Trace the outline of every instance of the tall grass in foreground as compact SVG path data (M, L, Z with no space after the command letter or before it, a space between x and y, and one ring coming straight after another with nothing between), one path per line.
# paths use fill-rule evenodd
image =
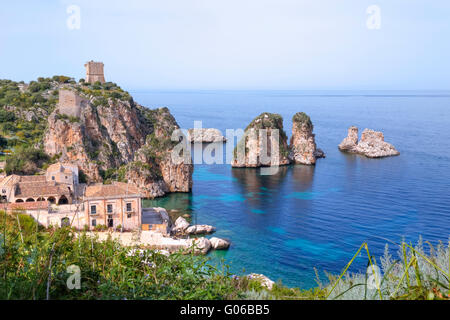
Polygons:
M450 299L450 264L449 245L445 246L441 241L436 247L427 241L425 246L421 237L416 246L403 242L397 245L397 257L393 258L387 244L385 249L384 256L380 258L380 265L381 273L370 272L377 267L376 260L370 256L367 244L363 244L360 249L366 249L368 257L368 267L366 273L355 273L351 274L346 272L353 259L339 277L329 275L330 285L326 287L328 299L347 299L351 300L374 299Z
M8 215L0 211L0 299L260 299L437 299L449 299L450 262L449 247L440 243L435 247L420 240L416 246L403 242L397 245L395 260L387 247L379 262L370 254L368 245L364 242L340 275L328 275L328 283L322 284L318 279L318 287L308 290L289 288L277 282L270 291L257 281L244 277L233 276L224 264L218 267L212 265L207 257L178 253L167 256L152 250L139 250L122 246L111 238L102 242L83 233L77 233L70 228L44 229L38 226L32 218L22 214ZM81 288L69 290L66 280L71 276L70 265L76 265L81 272ZM348 273L349 268L356 259L364 259L369 265L366 273ZM373 271L379 266L381 271L378 277Z

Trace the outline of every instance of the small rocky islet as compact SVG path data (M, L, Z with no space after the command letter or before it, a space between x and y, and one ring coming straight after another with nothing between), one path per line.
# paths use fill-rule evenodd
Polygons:
M379 158L399 155L400 153L393 145L389 143L384 141L384 136L382 132L378 132L367 128L362 132L361 138L358 142L358 128L355 126L351 126L348 130L348 134L346 138L340 143L338 147L341 151L349 153L359 154L365 156L369 158Z
M188 130L187 136L187 140L191 143L209 143L222 142L226 142L227 140L218 129L212 128L193 128Z
M244 136L238 143L234 151L233 160L231 164L233 168L254 168L268 166L279 166L293 164L312 165L316 164L317 159L326 157L324 151L317 147L313 130L314 126L309 116L303 112L299 112L294 115L292 119L292 135L289 145L287 142L287 136L283 128L283 119L281 115L265 112L254 119L245 129ZM396 156L400 154L392 144L385 142L383 133L369 129L365 129L362 134L361 138L358 142L358 128L353 126L348 129L348 135L338 146L340 151L363 155L369 158L379 158L391 156ZM274 134L276 129L277 135ZM267 159L271 160L269 163Z

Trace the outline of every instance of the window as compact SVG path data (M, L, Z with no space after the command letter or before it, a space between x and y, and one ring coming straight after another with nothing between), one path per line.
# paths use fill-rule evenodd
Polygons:
M66 177L65 175L65 179L68 179L67 175Z
M55 178L56 177L52 176L52 180L55 180Z
M95 227L96 225L96 219L92 219L92 226Z
M96 205L91 205L90 209L90 213L92 214L96 214L97 213L96 210Z
M2 193L6 193L6 189L2 189Z
M132 210L132 203L126 203L126 210L127 212L131 212Z
M113 211L113 205L111 204L107 204L107 211L108 213L112 213Z
M133 215L129 213L128 215L127 213L127 218L131 218L132 216Z

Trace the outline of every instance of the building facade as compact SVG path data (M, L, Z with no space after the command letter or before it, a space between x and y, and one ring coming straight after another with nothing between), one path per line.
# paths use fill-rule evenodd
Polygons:
M132 230L141 228L141 221L142 209L141 196L137 188L128 184L119 182L115 182L110 185L96 184L87 187L83 198L85 214L85 221L89 223L89 229L93 230L98 226L102 226L115 229L122 228L126 230Z

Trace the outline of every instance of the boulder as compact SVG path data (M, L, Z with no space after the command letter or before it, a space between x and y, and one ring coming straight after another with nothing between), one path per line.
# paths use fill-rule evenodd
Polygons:
M220 238L214 237L213 236L210 240L209 238L212 248L216 250L221 250L228 249L230 245L230 242L226 240Z
M188 227L189 227L189 223L182 217L178 217L176 220L172 229L172 231L176 233L185 232Z
M266 276L262 274L257 274L253 273L247 276L248 279L255 280L259 281L261 285L269 290L272 290L273 286L276 283L270 279Z
M189 235L204 234L209 234L215 232L215 227L208 225L192 225L194 226L189 226L185 231L185 233Z
M190 248L194 250L194 253L205 254L207 254L211 248L211 243L209 239L203 237L199 237L201 238L190 239Z
M393 145L384 141L384 136L382 132L378 132L370 129L365 129L362 134L360 141L358 143L358 128L353 126L348 129L348 135L341 143L338 147L341 151L360 154L370 158L378 158L390 156L396 156L400 154Z

